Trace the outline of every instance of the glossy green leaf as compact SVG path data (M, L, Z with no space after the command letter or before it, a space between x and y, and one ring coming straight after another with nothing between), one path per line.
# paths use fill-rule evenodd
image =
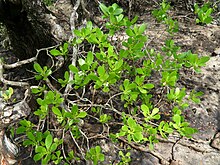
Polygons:
M143 33L146 29L146 24L142 24L139 28L138 32L139 34L139 35Z
M51 134L50 134L46 137L45 141L45 145L47 149L48 150L52 144L53 140L53 138Z
M141 110L143 111L143 115L146 117L147 117L151 114L150 113L148 106L144 104L141 105Z
M58 56L62 54L59 50L53 49L51 51L50 49L50 54L54 56Z
M53 106L52 109L53 113L58 116L62 116L62 114L60 110L59 109L59 108Z
M102 11L106 17L107 16L109 15L108 7L107 7L102 3L100 3L99 6Z
M152 116L156 115L159 111L159 109L158 108L154 108L151 113Z
M104 76L105 72L105 68L103 64L102 66L99 66L97 70L98 74L100 75L98 76Z
M38 161L42 159L44 155L43 153L37 153L39 154L35 154L33 158L35 160L33 161Z
M85 111L81 112L80 112L77 117L81 118L85 118L87 116L87 112L83 112Z
M93 63L94 57L92 52L90 50L87 55L86 61L88 65L91 65Z
M79 71L77 67L72 65L69 65L69 69L74 73L78 73Z
M43 69L42 68L38 63L34 63L34 69L39 73L43 73Z

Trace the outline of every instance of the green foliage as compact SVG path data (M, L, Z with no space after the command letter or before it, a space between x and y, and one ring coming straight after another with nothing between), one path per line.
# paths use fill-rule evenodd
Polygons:
M100 117L99 121L102 123L107 123L111 118L112 117L106 114L102 114L104 115L100 115Z
M211 13L212 15L213 10L210 6L210 3L205 3L201 8L198 6L199 5L195 3L194 6L194 11L196 15L197 13L198 18L196 19L196 23L207 24L211 23L213 18L212 19Z
M142 106L141 104L141 109L144 116L145 118L143 119L147 122L151 120L155 120L153 119L158 120L160 119L160 115L157 113L159 113L159 109L157 108L155 108L151 111L153 112L150 112L149 107L147 105L143 104Z
M59 93L50 91L49 92L45 94L44 99L39 98L38 97L37 102L40 106L40 108L35 111L34 114L38 116L42 119L44 119L47 115L49 111L49 107L51 106L58 107L63 101L63 99Z
M46 6L50 6L55 2L57 1L55 0L43 0L43 2Z
M61 46L60 45L59 50L55 49L50 50L50 54L56 57L57 56L62 56L66 57L68 54L68 43L64 43L63 46Z
M129 156L131 156L130 152L127 152L125 155L122 151L118 151L120 152L118 153L121 159L120 162L115 165L129 165L129 164L131 161L131 157Z
M178 132L181 136L192 137L190 136L198 130L191 128L189 124L185 119L182 111L189 106L189 100L199 104L199 98L202 94L201 92L191 91L185 87L179 87L178 82L181 77L181 69L191 69L195 72L201 72L200 68L204 66L210 57L201 57L188 51L182 53L180 47L176 45L172 37L174 32L178 32L178 22L169 16L169 11L170 5L164 1L161 4L160 9L152 11L157 20L166 25L169 36L160 50L148 49L147 44L148 38L145 33L147 26L146 24L136 25L137 17L130 21L128 18L123 15L123 9L116 4L108 7L100 3L100 8L103 13L103 17L106 21L104 28L94 27L91 21L87 22L86 27L74 30L75 38L71 41L65 43L56 49L50 50L51 58L58 56L63 56L67 60L69 45L74 46L80 49L83 44L90 45L92 49L83 49L82 54L77 57L76 64L67 66L63 76L59 78L53 76L57 83L56 85L63 88L56 91L49 90L47 86L43 85L36 88L32 88L32 92L37 96L38 107L34 113L39 119L47 124L48 131L44 132L36 131L36 126L31 122L24 120L20 122L20 126L17 130L18 135L22 133L26 134L27 138L24 142L24 146L31 146L35 148L35 153L34 160L41 160L42 164L46 164L52 162L55 164L71 164L72 160L84 159L84 154L79 158L75 156L73 151L69 151L68 156L59 151L60 145L63 145L62 140L58 140L56 132L53 128L62 130L65 139L67 133L71 136L75 144L82 139L90 140L83 131L85 125L89 125L96 124L108 127L108 131L106 138L111 140L116 143L122 137L130 143L147 144L152 151L158 141L157 137L160 136L166 138L174 132ZM34 63L34 68L37 72L35 78L46 84L51 76L53 68L49 68L46 66L41 67L38 63ZM85 160L91 160L95 165L104 160L104 155L101 151L101 147L97 146L91 149L86 153ZM121 159L120 164L128 164L131 160L129 153L118 152ZM118 35L125 35L119 46L112 40ZM167 109L159 109L161 102L169 105ZM120 123L115 127L109 130L109 126L111 122ZM96 94L100 94L101 104L96 99ZM165 119L163 113L168 113L168 119ZM51 123L51 119L56 122L56 126Z
M169 134L172 134L174 130L173 129L169 124L170 123L164 122L166 121L161 121L158 127L158 130L160 134L163 138L167 138L168 133Z
M39 80L44 79L42 80L47 80L48 76L52 74L52 70L50 68L49 70L47 66L44 66L43 68L39 65L41 64L35 63L34 62L34 66L35 72L36 70L38 74L36 75L35 76L36 80Z
M96 147L90 149L86 154L86 159L88 160L92 160L92 161L94 165L98 165L99 160L101 162L103 162L105 158L101 151L101 147L100 146L96 146Z
M164 1L160 4L160 9L157 9L153 10L152 14L156 19L159 22L164 22L167 26L167 30L171 35L176 32L178 32L178 23L175 19L174 21L171 17L170 18L168 12L171 7L169 3L166 2L166 0L162 0Z
M33 94L35 94L39 96L41 96L43 93L47 88L45 84L41 87L42 86L35 87L37 88L32 88L31 90Z
M69 82L70 84L69 80L69 76L70 76L68 71L67 70L64 74L64 80L62 79L58 79L58 82L62 85L60 86L65 87Z
M116 134L117 137L123 136L127 136L128 141L130 142L132 141L139 142L143 140L143 127L139 124L131 117L130 116L127 120L127 122L122 127L119 133Z
M36 161L41 160L41 163L44 164L48 164L48 162L52 159L57 160L53 162L56 164L59 164L62 159L62 157L60 157L60 153L61 153L60 151L56 151L54 155L53 152L58 149L57 148L62 142L62 140L59 140L55 138L54 140L53 137L51 134L48 134L45 139L45 142L39 146L36 146L35 150L36 154L35 153L34 160Z
M170 4L168 3L164 0L163 1L160 5L160 9L157 9L152 12L153 16L158 20L156 21L160 21L158 22L166 20L168 16L167 13L168 12L170 8Z
M194 90L193 89L190 93L190 98L193 102L198 103L200 103L200 99L198 97L202 96L203 94L203 92L197 92Z
M4 91L0 91L0 96L5 100L3 101L7 101L5 102L9 101L14 92L13 88L11 87L8 88L8 89Z
M22 120L18 123L21 125L17 128L16 133L19 134L20 134L32 131L34 126L34 124L29 121L28 121L24 119L25 120Z
M52 110L55 115L56 115L57 119L57 120L61 125L63 127L66 129L72 128L70 129L74 131L75 131L76 135L76 139L77 138L81 135L80 134L78 130L76 126L75 128L76 124L78 124L81 120L81 119L85 118L87 115L88 114L84 111L80 112L77 106L78 105L74 105L74 107L73 105L70 112L66 112L64 109L60 110L60 109L56 107L52 107Z
M204 56L199 58L197 54L192 54L191 51L188 51L186 54L186 61L184 65L187 67L193 67L193 69L197 72L201 72L200 68L203 66L205 66L206 62L209 61L210 57L206 56Z
M118 6L117 4L113 4L112 6L107 7L103 4L101 3L99 6L103 13L103 18L105 18L109 20L110 21L106 23L106 28L109 29L109 34L112 35L117 31L120 30L122 26L126 26L128 27L132 25L136 22L138 18L136 16L133 20L129 21L130 20L121 13L123 13L123 9Z
M43 133L41 132L31 133L33 132L27 132L27 136L29 138L22 143L26 146L30 145L34 147L35 147L35 153L36 153L33 158L36 162L37 161L41 160L41 164L45 164L44 165L48 164L48 162L52 160L54 163L55 164L59 164L63 158L61 155L61 153L58 149L58 147L61 143L62 145L62 140L56 139L58 138L53 138L53 136L48 132Z
M179 132L181 136L191 137L191 135L199 131L196 130L196 129L189 127L189 123L185 121L184 122L184 118L181 114L181 112L176 106L173 110L173 112L174 114L172 118L173 122L170 122L170 125Z

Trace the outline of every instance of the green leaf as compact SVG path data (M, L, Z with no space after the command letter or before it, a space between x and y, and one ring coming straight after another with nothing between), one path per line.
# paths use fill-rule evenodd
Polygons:
M127 121L128 124L130 128L134 128L136 125L135 119L134 121L130 116Z
M88 30L89 29L91 31L93 27L93 26L91 21L88 21L86 26Z
M199 131L195 129L190 127L186 127L182 129L184 130L184 131L187 135L191 135Z
M210 57L208 56L204 56L200 58L198 62L199 66L205 66L205 63L210 60Z
M26 128L22 126L18 127L16 130L16 134L21 134L26 132Z
M73 64L69 65L69 69L74 73L78 73L79 71L77 67L72 65Z
M99 66L97 70L98 74L100 75L98 76L104 76L105 72L105 68L103 64L102 66Z
M42 165L48 165L48 163L50 160L52 155L48 154L49 155L45 155L47 156L41 161Z
M74 29L74 33L75 35L81 37L79 36L83 36L82 35L81 31L76 29L75 31Z
M53 152L57 149L58 145L59 144L53 143L50 148L50 152Z
M102 3L101 2L99 6L100 8L106 17L107 16L109 15L108 7L107 7Z
M88 65L91 65L93 63L94 57L92 52L90 50L87 55L86 61Z
M143 88L147 89L151 89L154 88L154 84L148 83L150 84L145 84L144 83Z
M52 109L53 113L58 116L61 117L62 115L61 110L60 112L59 108L53 106Z
M69 45L66 41L63 46L63 49L64 53L68 51L68 47Z
M148 106L144 104L141 105L141 110L143 111L143 115L146 117L147 117L151 114L150 113Z
M81 58L78 60L80 66L84 65L85 64L85 60Z
M95 73L91 73L87 76L92 80L95 81L99 80L99 79L96 74L95 76Z
M35 137L32 132L27 132L27 136L30 140L35 141L36 140Z
M144 32L146 28L146 24L142 24L139 28L138 32L139 34L139 35L143 33Z
M205 13L206 17L210 16L213 10L214 9L210 8L206 11L206 15Z
M41 141L43 137L42 136L42 132L36 132L36 139L39 143Z
M53 49L51 51L50 49L50 54L54 56L58 56L62 54L59 50Z
M208 17L203 21L207 24L211 23L213 19L210 17Z
M114 12L113 14L116 16L117 15L121 14L123 11L123 9L121 8L117 8Z
M53 138L51 134L47 135L47 136L45 140L45 145L47 149L47 151L50 147L53 141Z
M120 60L116 62L114 66L115 66L114 70L118 70L122 67L123 63L123 60L121 58Z
M87 116L87 112L83 112L85 111L82 112L81 111L77 117L79 118L83 118Z
M134 134L134 138L132 139L136 142L140 142L139 141L143 140L143 136L142 132L135 132Z
M79 110L77 105L73 105L71 109L71 114L72 112L73 116L77 116L79 111Z
M137 22L138 18L137 14L131 21L131 24L133 24Z
M116 16L117 21L120 22L121 22L124 17L124 15L122 14L118 15L120 16Z
M132 29L128 28L130 29L126 29L126 33L128 36L133 37L135 35Z
M43 69L42 68L38 63L34 63L34 69L39 73L43 73Z
M172 119L173 119L174 122L178 125L180 125L181 121L181 116L177 114L175 114Z
M152 111L151 115L153 116L157 114L159 111L159 109L158 108L154 108Z
M42 153L37 153L39 154L35 154L33 158L35 160L33 161L38 161L43 158L44 154Z

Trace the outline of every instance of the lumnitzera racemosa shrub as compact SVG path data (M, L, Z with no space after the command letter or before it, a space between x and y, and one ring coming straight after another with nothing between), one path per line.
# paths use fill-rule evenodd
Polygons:
M211 23L213 18L212 19L211 13L212 15L213 10L210 6L210 5L209 1L208 3L206 3L200 8L198 4L196 2L194 5L194 11L196 15L197 13L198 18L196 19L196 23L207 24Z
M154 11L153 14L158 20L167 25L167 30L171 35L165 42L161 50L155 50L151 48L145 47L148 39L145 33L147 26L146 24L138 25L136 22L138 18L136 17L131 21L123 15L123 10L116 3L108 7L100 3L100 8L103 13L103 19L107 22L102 29L93 25L91 21L88 21L86 27L74 30L75 37L72 41L64 43L57 49L52 49L49 51L52 57L64 57L65 60L69 60L69 51L68 47L73 46L80 50L83 44L88 45L90 49L83 50L77 57L76 64L69 64L68 68L65 72L63 77L53 77L56 81L60 85L61 89L53 91L50 87L45 85L51 77L54 69L47 66L42 67L37 63L34 64L34 68L37 72L35 78L44 84L31 90L37 97L38 108L34 113L40 120L43 124L36 125L26 120L21 121L16 133L25 133L27 138L24 142L24 146L30 146L34 147L34 160L44 163L52 162L56 164L62 162L66 164L70 164L80 159L85 160L90 160L95 164L104 161L105 157L100 146L93 147L87 145L87 152L84 154L85 149L76 143L87 136L83 131L83 124L93 121L92 125L96 123L108 128L110 123L120 123L108 132L105 137L112 140L112 142L117 143L117 139L123 138L129 143L148 144L149 148L153 151L154 144L158 142L157 136L167 137L174 132L178 133L182 136L191 137L197 130L190 127L189 123L185 120L183 113L184 109L189 108L190 101L198 103L202 92L190 91L185 87L179 87L178 82L181 76L181 69L191 69L197 73L201 72L200 68L209 60L209 57L201 57L188 51L189 52L181 52L181 48L175 45L175 41L172 38L173 34L178 31L178 23L170 17L168 12L170 5L163 1L160 9ZM56 135L55 127L63 133L63 140L69 133L80 152L80 156L71 151L66 156L65 152L59 152L60 146L64 147L63 141L60 136ZM120 152L121 162L130 163L130 155L124 155ZM124 39L119 43L113 42L113 39L119 35L123 35ZM169 105L169 109L164 109L160 107L161 100ZM98 94L102 94L100 103L94 101ZM169 119L164 119L163 111L168 111ZM72 86L69 92L64 94L68 85ZM158 98L157 90L161 91L159 101ZM103 98L103 95L109 95L109 98ZM89 144L89 138L84 138L88 140L84 143ZM113 114L119 115L116 119ZM44 132L39 131L49 129ZM52 118L55 122L51 123ZM78 97L77 101L73 100Z
M94 165L98 165L99 160L101 162L105 161L104 160L104 155L105 154L101 153L101 147L100 146L96 146L96 147L90 149L86 154L86 159L88 160L92 160L92 161Z

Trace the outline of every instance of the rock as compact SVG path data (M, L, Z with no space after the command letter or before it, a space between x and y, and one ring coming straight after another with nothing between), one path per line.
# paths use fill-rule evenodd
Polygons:
M220 47L218 48L216 48L212 54L212 56L215 56L220 55Z
M214 137L211 143L211 145L212 147L217 149L220 150L220 132L218 132Z

